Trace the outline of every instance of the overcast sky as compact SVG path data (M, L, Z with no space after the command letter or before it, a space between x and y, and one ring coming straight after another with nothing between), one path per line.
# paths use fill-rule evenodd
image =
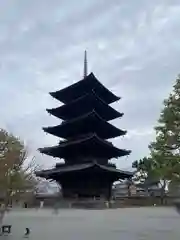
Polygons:
M85 48L88 53L88 70L93 72L100 81L117 95L123 97L120 101L112 106L124 113L124 117L113 122L117 126L129 131L127 136L113 141L116 146L132 150L132 154L128 158L118 159L118 167L126 168L131 166L131 162L148 154L148 144L154 137L153 128L157 121L162 105L163 99L168 96L177 75L180 71L180 2L171 0L111 0L65 0L31 0L27 1L19 0L0 0L0 100L1 104L0 111L0 127L7 129L23 139L28 146L30 154L36 156L38 161L48 167L55 162L52 158L43 156L37 152L37 148L57 144L57 138L43 133L42 127L59 123L58 119L47 114L45 109L58 106L58 101L51 98L48 92L60 89L81 79L83 72L83 56Z

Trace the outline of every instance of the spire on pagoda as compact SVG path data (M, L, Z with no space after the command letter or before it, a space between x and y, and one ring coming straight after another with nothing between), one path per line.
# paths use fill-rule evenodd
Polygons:
M84 56L84 80L87 76L87 72L88 70L87 66L88 68L87 63L87 52L85 49Z

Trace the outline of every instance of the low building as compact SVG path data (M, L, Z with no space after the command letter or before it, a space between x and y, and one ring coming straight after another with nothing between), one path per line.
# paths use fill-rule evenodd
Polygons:
M161 195L162 189L160 183L159 185L159 181L149 182L151 181L146 181L143 183L136 184L137 190L137 195L142 196L147 196L160 197Z
M128 180L124 180L126 181L123 181L114 185L112 190L113 192L113 198L115 199L131 196L131 195L135 195L136 193L136 186L129 181Z

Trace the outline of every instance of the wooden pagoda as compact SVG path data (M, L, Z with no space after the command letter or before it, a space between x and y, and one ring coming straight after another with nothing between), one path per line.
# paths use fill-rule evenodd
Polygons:
M124 149L120 149L114 146L108 139L125 135L126 131L119 129L108 122L109 121L123 116L123 113L120 113L111 107L110 104L120 99L99 82L93 73L87 74L87 70L86 53L85 55L84 78L76 83L58 91L49 93L51 96L63 103L63 105L57 108L47 109L47 112L58 118L62 119L62 123L56 126L43 128L44 131L60 138L62 138L57 146L47 147L39 149L41 153L64 159L64 163L57 164L53 169L45 170L36 173L38 176L57 181L61 185L63 196L66 198L79 197L77 198L94 197L102 197L108 199L111 197L111 190L113 182L118 180L131 178L133 174L128 172L117 169L116 166L109 163L109 159L125 156L130 154L130 151Z

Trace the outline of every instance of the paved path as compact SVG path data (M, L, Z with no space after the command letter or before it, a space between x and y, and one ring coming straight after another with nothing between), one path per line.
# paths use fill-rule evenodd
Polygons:
M102 240L144 240L180 240L180 215L172 208L155 208L137 208L109 210L60 210L57 215L52 213L52 210L27 210L13 211L6 216L4 223L12 224L12 235L7 237L1 237L2 240L6 239L11 240L18 240L23 239L23 233L26 227L31 228L31 233L29 239L34 240Z

